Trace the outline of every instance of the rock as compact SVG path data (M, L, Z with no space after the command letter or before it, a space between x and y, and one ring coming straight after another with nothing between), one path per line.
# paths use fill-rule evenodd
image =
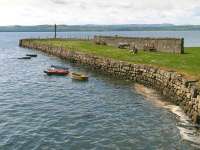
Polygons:
M192 86L191 89L190 93L191 91L191 97L193 98L197 98L198 91L196 87L194 86Z
M197 96L198 106L198 111L200 115L200 95Z
M197 124L200 124L200 115L196 112L194 112L192 118L193 122Z
M189 100L191 97L191 93L187 93L186 96Z

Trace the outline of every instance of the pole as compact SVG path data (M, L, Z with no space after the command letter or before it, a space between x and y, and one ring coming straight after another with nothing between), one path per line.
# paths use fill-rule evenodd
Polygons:
M55 33L54 37L56 40L57 34L57 27L55 23L54 31Z

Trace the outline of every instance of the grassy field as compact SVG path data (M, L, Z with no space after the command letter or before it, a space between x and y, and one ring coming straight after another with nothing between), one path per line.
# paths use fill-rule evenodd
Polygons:
M139 53L135 55L130 53L129 51L109 46L97 45L90 41L76 41L56 40L34 40L33 42L39 43L42 44L48 44L57 46L61 46L69 48L77 49L79 51L99 56L107 57L112 58L116 60L120 60L139 64L149 64L160 67L177 71L178 72L182 73L191 78L200 79L200 48L195 47L191 48L185 48L185 54L174 54L155 52L149 52L139 51Z

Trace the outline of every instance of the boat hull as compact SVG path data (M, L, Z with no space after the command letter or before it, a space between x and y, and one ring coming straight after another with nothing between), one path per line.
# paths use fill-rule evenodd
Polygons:
M37 54L26 54L26 56L31 57L37 57Z
M53 75L64 76L69 74L69 72L65 70L48 70L43 72L46 73L48 75Z
M55 65L51 65L52 68L58 69L69 70L69 68L60 66Z
M31 59L31 57L27 56L28 57L22 57L17 59Z
M88 76L86 76L82 74L75 73L71 73L71 78L75 80L83 81L87 81L89 79Z

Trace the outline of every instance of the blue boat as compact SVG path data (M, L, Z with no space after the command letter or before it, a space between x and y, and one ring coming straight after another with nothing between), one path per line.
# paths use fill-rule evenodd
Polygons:
M58 69L69 70L69 68L61 66L53 65L51 65L51 69L52 68Z

